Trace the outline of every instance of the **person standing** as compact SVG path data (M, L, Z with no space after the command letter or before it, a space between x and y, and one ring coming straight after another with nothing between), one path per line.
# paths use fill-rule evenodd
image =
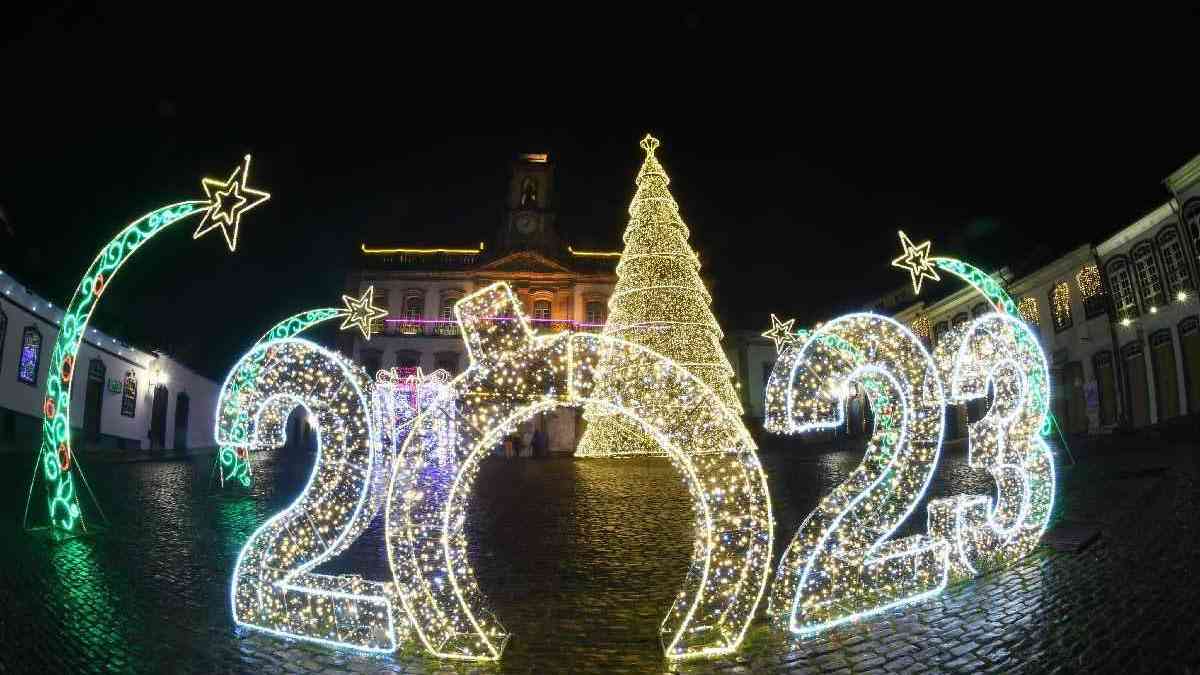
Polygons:
M546 456L546 434L541 428L537 428L534 432L532 440L533 448L533 455L540 458Z
M532 456L532 452L533 432L528 429L522 433L521 440L521 449L520 456L527 458Z

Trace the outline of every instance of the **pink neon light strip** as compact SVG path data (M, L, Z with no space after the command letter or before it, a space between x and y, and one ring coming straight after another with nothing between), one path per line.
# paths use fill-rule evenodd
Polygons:
M385 318L384 321L388 323L417 324L429 324L433 325L450 324L457 325L458 321L446 319L417 319L395 318ZM603 327L604 323L590 323L572 320L528 318L532 322L558 324L568 324L579 327ZM496 321L511 321L516 320L512 317L481 317L485 320Z

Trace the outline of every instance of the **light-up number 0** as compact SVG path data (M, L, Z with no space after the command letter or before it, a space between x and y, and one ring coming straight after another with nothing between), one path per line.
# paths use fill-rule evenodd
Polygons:
M770 378L767 391L767 429L795 433L837 427L844 423L845 401L853 386L862 386L874 413L875 427L862 462L805 520L783 556L771 591L769 612L789 617L789 628L795 632L812 632L940 592L948 578L947 543L927 536L912 536L888 542L888 538L913 510L932 477L940 452L945 403L933 360L910 331L889 318L868 314L853 314L828 322L801 347L783 351Z

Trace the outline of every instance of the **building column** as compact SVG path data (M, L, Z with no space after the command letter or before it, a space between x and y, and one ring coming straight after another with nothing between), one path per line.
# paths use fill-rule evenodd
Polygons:
M1174 352L1178 393L1179 406L1180 416L1193 412L1188 409L1188 400L1186 387L1185 364L1183 360L1183 355L1181 341L1181 337L1178 331L1178 322L1170 326L1170 332Z
M1149 424L1154 424L1158 421L1157 400L1157 385L1154 366L1151 356L1151 346L1149 342L1145 337L1142 330L1138 329L1138 339L1142 348L1143 360L1145 365L1148 394L1149 418Z

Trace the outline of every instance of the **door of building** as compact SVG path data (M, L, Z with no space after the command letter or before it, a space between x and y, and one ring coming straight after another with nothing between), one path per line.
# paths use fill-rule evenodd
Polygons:
M1085 394L1083 386L1083 370L1081 362L1071 362L1064 365L1062 372L1062 391L1065 410L1065 419L1059 421L1063 429L1070 433L1087 433L1087 419Z
M190 410L190 397L184 392L178 392L175 413L174 442L174 449L179 450L187 449L187 440Z
M1145 362L1142 353L1142 344L1136 341L1121 347L1125 376L1128 417L1133 427L1140 427L1149 424L1149 398L1148 381Z
M1112 353L1107 351L1096 355L1094 362L1098 387L1099 399L1099 412L1101 426L1113 425L1117 419L1116 403L1117 399L1117 392Z
M1179 331L1183 361L1189 413L1200 413L1200 320L1196 317L1190 317L1179 324Z
M166 418L168 401L168 391L164 385L159 385L155 388L153 401L150 433L151 449L161 449L165 447Z
M1149 338L1154 374L1158 419L1163 420L1178 416L1180 411L1178 392L1178 381L1174 348L1169 329L1163 329L1152 334Z
M105 383L106 379L106 365L99 359L92 359L89 364L87 383L85 391L85 403L83 425L85 443L98 443L101 431L102 409Z

